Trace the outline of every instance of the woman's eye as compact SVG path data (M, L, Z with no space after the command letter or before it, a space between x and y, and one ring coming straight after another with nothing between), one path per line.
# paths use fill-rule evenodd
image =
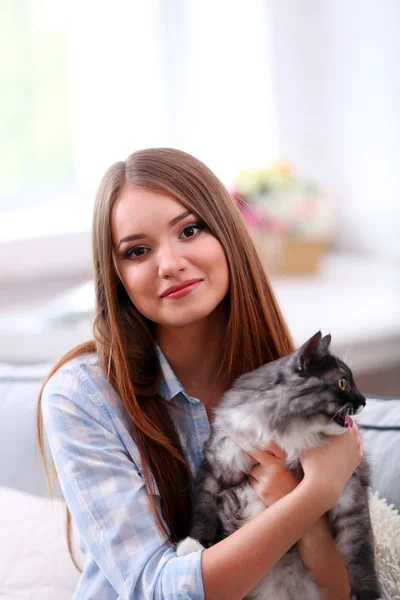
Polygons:
M338 380L338 383L339 387L342 391L346 390L346 389L348 385L347 380L344 378L342 378Z
M185 237L183 238L188 238L193 237L197 234L195 233L203 229L203 226L197 223L198 224L191 224L186 227L182 230L181 236Z
M125 254L125 258L136 259L134 258L139 258L145 255L147 250L147 249L141 246L137 246L128 250Z

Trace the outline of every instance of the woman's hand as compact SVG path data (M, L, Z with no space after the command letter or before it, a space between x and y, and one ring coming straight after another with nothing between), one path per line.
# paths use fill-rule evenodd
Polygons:
M361 462L363 458L363 448L356 423L351 419L349 428L343 433L336 436L329 436L326 442L322 446L305 451L300 458L304 473L304 480L316 489L327 504L327 511L334 506L341 494L345 485Z
M274 442L270 442L265 450L244 450L259 462L253 467L249 474L249 481L259 497L268 507L295 489L299 482L285 464L286 453Z
M358 428L354 421L351 421L351 426L342 434L335 436L329 436L326 442L321 446L307 450L301 455L301 462L307 483L313 485L327 504L327 511L336 503L345 485L362 460L363 456L362 442L359 436ZM266 450L244 450L258 462L249 473L249 481L259 497L268 507L295 489L299 482L285 464L286 453L274 442L270 442Z

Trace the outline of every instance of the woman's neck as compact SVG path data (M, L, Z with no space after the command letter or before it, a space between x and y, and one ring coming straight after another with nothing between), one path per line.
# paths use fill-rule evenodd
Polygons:
M201 399L206 406L211 408L218 400L227 387L223 378L217 378L218 369L221 364L226 333L226 319L215 311L208 318L184 328L171 328L159 327L156 334L157 342L175 374L178 378L189 395Z

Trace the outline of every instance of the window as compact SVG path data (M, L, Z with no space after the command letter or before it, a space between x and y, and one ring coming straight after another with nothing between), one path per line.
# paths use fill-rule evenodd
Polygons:
M0 256L4 245L24 240L24 262L38 263L35 249L30 257L26 240L89 233L95 191L106 168L116 160L123 160L135 149L156 146L170 146L186 150L206 162L227 185L231 184L238 169L276 158L276 134L269 57L266 4L261 0L248 3L243 0L213 2L146 0L93 1L5 0L2 5L3 16L0 34L3 60L0 73L1 96L0 176ZM69 254L69 264L75 259Z

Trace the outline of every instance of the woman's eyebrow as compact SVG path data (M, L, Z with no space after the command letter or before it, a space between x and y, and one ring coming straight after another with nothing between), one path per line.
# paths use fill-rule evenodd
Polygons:
M127 236L121 239L117 247L118 250L121 245L122 243L136 240L137 239L142 239L146 237L144 233L137 233L139 234L135 234Z
M178 222L183 219L192 214L190 210L188 210L174 218L169 222L169 226L173 226Z
M120 240L117 248L118 250L122 243L127 242L133 241L138 239L142 239L146 237L146 233L139 233L137 234L133 234L125 237ZM188 210L175 217L169 222L169 226L174 226L174 225L193 213L189 210Z

